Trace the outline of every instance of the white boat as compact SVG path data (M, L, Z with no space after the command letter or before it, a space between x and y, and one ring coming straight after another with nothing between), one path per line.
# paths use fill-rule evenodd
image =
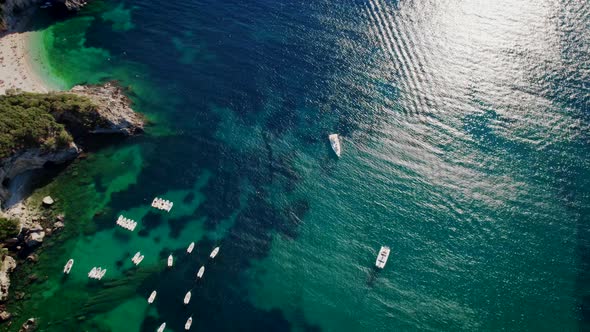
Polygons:
M195 243L193 242L191 242L187 249L187 253L192 253L193 249L194 249Z
M329 137L330 143L333 150L338 157L342 156L341 155L341 147L339 138L338 134L330 134Z
M131 259L133 263L137 263L136 262L139 258L141 254L142 253L138 252L131 258L133 259Z
M73 259L69 259L64 267L64 274L69 274L71 270L74 263L74 261Z
M173 256L171 255L169 255L167 262L168 267L172 267L173 265Z
M191 328L192 322L192 317L189 317L186 322L185 325L185 330L189 330Z
M99 272L101 273L97 273L97 277L95 277L99 280L101 280L104 275L106 274L107 270L108 269L104 269Z
M184 304L188 304L190 302L191 296L192 296L191 291L188 291L185 296L184 299Z
M197 277L198 278L202 278L203 275L205 270L205 266L203 266L198 270Z
M383 269L388 259L388 257L390 253L390 248L386 246L382 246L376 260L376 266L381 269Z
M97 268L95 267L94 266L88 274L88 277L91 278L95 278L97 274Z
M141 255L134 263L136 264L134 265L139 265L142 261L144 259L144 255Z
M148 299L148 303L150 304L154 302L155 298L156 298L157 292L154 290L150 295Z
M161 324L157 330L157 332L163 332L166 327L166 323L165 322Z
M218 253L220 249L220 247L215 247L217 248L214 248L212 252L210 254L210 258L215 258Z

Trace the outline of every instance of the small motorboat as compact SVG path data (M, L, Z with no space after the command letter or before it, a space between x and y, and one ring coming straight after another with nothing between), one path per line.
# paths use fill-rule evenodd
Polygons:
M97 274L97 267L93 267L89 273L88 272L88 277L91 278L95 278Z
M188 291L185 296L184 299L184 304L188 304L190 302L191 296L192 296L191 291Z
M329 140L332 148L336 155L339 157L341 156L341 147L339 138L338 134L330 134L329 136Z
M107 270L108 269L102 269L98 274L97 272L97 276L96 279L101 280L104 275L106 274Z
M164 331L166 327L166 323L165 322L161 324L157 330L157 332L162 332Z
M220 247L215 247L217 248L214 248L212 252L210 254L210 258L213 258L211 259L215 258L218 253L220 249Z
M144 259L144 255L140 255L142 256L139 256L137 260L133 263L135 263L135 265L139 265L142 261Z
M150 304L154 302L155 298L156 298L157 292L154 290L150 295L148 299L148 303Z
M192 253L193 249L194 249L195 243L193 242L191 242L187 249L187 253Z
M390 253L390 248L386 246L382 246L376 260L376 266L381 269L383 269L388 259L388 257Z
M132 257L132 262L133 262L135 263L141 254L142 253L138 252Z
M186 322L185 325L185 330L189 330L191 328L192 322L192 317L189 317Z
M198 271L197 276L197 278L201 279L205 271L205 266L202 266Z
M167 263L168 267L172 267L173 265L173 256L171 255L170 254L167 260Z
M71 270L74 263L74 261L73 259L69 259L64 267L63 273L65 274L69 274Z

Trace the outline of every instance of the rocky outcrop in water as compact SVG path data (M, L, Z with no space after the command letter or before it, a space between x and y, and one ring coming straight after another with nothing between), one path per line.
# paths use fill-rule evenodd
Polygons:
M103 85L93 85L75 86L68 92L88 98L98 105L97 114L101 119L101 125L91 130L92 135L101 133L131 135L143 132L144 121L142 116L137 113L130 107L131 103L130 99L125 94L123 88L114 83L110 82Z

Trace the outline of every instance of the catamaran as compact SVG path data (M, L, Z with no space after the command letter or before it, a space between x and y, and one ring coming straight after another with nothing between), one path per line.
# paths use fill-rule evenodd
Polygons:
M71 270L74 263L74 261L73 259L69 259L64 267L63 273L65 274L69 274Z
M390 248L386 246L382 246L376 260L376 266L381 269L383 269L388 259L388 257L390 253Z
M205 266L202 266L198 271L197 276L197 278L200 278L198 279L202 278L203 275L205 270Z
M161 324L157 330L157 332L163 332L166 327L166 323L165 322Z
M332 148L336 155L339 157L341 156L341 147L338 134L330 134L329 136L329 140Z
M191 291L188 291L185 296L184 299L184 304L188 304L190 302L191 296L192 296Z
M192 317L189 317L186 322L185 325L185 330L189 330L192 324Z
M215 258L219 251L220 247L215 247L217 248L214 248L212 252L210 254L210 258L213 258L211 259Z
M170 254L167 260L167 263L168 267L172 267L173 265L173 256L171 255Z
M193 249L194 249L195 243L193 242L191 242L187 249L187 253L192 253Z
M155 298L156 298L157 292L154 290L150 295L148 299L148 303L150 304L154 302Z

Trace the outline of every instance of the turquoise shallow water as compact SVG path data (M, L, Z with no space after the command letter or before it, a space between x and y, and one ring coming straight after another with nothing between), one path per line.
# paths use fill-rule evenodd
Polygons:
M324 331L463 330L496 330L575 331L587 329L590 200L588 34L590 8L586 2L437 1L414 3L374 0L301 3L296 1L173 1L95 1L77 16L39 27L40 47L50 72L66 86L115 79L131 87L135 108L153 121L146 134L89 154L41 190L55 196L66 213L66 230L41 251L42 262L33 268L43 281L30 285L18 281L16 288L27 288L28 299L12 304L19 317L39 316L43 331L153 331L164 320L171 331L181 331L187 316L194 315L194 330L320 330ZM381 244L393 248L389 263L383 271L373 269L375 257ZM115 228L116 217L121 213L140 222L134 235ZM338 160L331 152L326 136L334 131L343 135L343 156ZM155 195L175 201L172 213L166 215L148 207ZM96 264L109 269L103 282L89 282L85 274ZM69 256L77 260L70 277L63 279L60 272ZM139 249L147 256L138 269L133 267L129 259ZM172 252L178 259L174 269L165 269L165 259ZM194 274L203 263L207 266L204 279L195 283ZM220 257L208 262L208 251L220 244ZM194 293L190 306L182 306L182 298L189 288ZM145 300L154 288L160 294L152 307ZM190 241L198 242L193 256L183 253Z

